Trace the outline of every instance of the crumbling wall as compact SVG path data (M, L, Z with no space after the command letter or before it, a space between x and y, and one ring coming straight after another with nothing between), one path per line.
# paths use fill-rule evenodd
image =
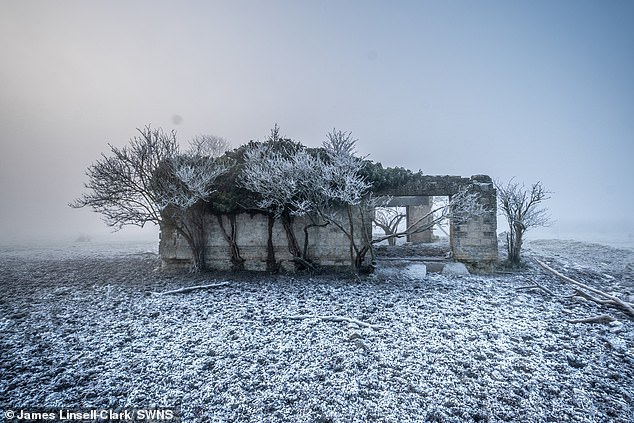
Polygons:
M233 231L243 263L244 270L259 271L270 270L268 244L269 216L261 213L240 213L235 215L235 227ZM308 257L315 265L339 267L352 265L350 254L350 244L346 235L333 224L325 226L313 226L308 228L309 239L308 248ZM218 270L231 270L233 266L229 244L226 240L218 220L218 216L209 214L205 221L207 235L206 250L206 264L209 269ZM186 241L174 228L162 228L159 249L163 268L168 270L185 269L190 266L192 255ZM275 220L272 229L272 245L276 263L281 269L291 271L296 267L288 247L288 240L281 221ZM306 217L295 217L293 224L293 229L300 248L304 249L304 228L312 222ZM356 228L355 235L358 244L362 243L363 234L360 216L357 211L354 222ZM229 216L222 216L224 230L230 234L231 224ZM365 225L366 236L371 237L371 225Z
M497 195L491 178L484 175L472 176L466 187L469 192L474 192L478 194L478 201L488 212L483 215L470 217L466 222L453 222L450 227L450 243L454 259L464 262L475 264L490 262L497 260L498 256L497 231Z

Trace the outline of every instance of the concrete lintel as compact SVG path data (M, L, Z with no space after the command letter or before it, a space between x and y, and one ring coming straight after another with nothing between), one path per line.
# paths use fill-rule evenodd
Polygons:
M458 176L453 176L447 175L443 176L437 175L416 175L413 179L404 184L387 188L373 192L377 195L414 196L420 195L437 196L449 196L458 192L460 188L472 184L475 180ZM476 180L484 180L484 176L476 176Z
M429 196L393 196L387 204L388 207L396 207L415 206L430 205Z

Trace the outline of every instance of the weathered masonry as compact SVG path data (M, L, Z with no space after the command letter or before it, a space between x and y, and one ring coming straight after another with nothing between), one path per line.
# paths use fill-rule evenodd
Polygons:
M497 260L496 213L496 191L490 176L478 175L467 178L456 176L430 176L417 174L405 183L372 191L375 196L392 196L390 206L407 206L408 224L413 223L430 211L429 196L452 196L464 189L477 195L479 203L487 209L487 213L469 218L462 222L450 222L450 246L453 257L457 260L476 265ZM289 252L289 242L282 223L265 214L244 212L231 215L208 215L205 222L206 230L206 264L211 269L224 270L235 269L235 247L239 249L241 260L240 269L262 271L270 269L271 255L280 268L292 271L297 263ZM299 247L304 248L304 234L309 234L308 255L315 264L322 266L351 266L350 243L347 237L333 225L323 226L310 225L308 218L302 217L293 220L293 230L298 236ZM189 267L192 257L187 242L172 228L166 227L161 231L160 251L163 267L169 269ZM359 243L371 238L372 228L370 219L355 218L355 237ZM431 242L431 232L423 232L411 235L408 242Z
M284 228L281 222L261 213L239 213L234 215L207 215L205 224L207 231L206 265L209 269L222 270L235 270L228 238L235 240L240 256L244 260L240 265L243 270L258 271L270 270L271 255L277 266L284 270L291 271L295 269L296 262L289 250L289 242ZM292 224L292 230L298 236L299 247L304 248L304 230L309 234L308 255L315 265L330 267L350 267L352 263L349 250L350 244L345 234L333 225L323 226L313 226L307 217L296 217ZM163 269L187 268L190 264L192 257L190 249L185 239L171 228L162 229L159 249ZM363 234L360 219L356 218L355 225L360 229L355 233L357 242L361 244L363 236L371 239L371 224ZM267 245L270 238L271 246Z
M477 193L479 203L488 211L483 215L475 216L464 222L450 222L450 231L449 235L451 252L455 259L464 262L474 264L493 262L498 258L497 234L497 195L492 179L485 175L477 175L467 178L456 176L440 176L418 175L402 185L390 187L373 192L377 195L388 195L393 197L390 206L406 206L408 225L427 213L431 209L427 197L432 196L446 196L450 198L462 189L472 192ZM413 234L408 241L415 242L431 242L431 232L423 232L418 234Z

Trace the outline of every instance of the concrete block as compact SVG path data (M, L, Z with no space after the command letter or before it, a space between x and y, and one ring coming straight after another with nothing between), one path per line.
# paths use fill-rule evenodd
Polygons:
M427 273L427 268L425 264L416 263L418 264L412 264L406 267L404 271L404 276L408 278L413 280L417 280L424 279Z
M464 264L459 262L454 262L456 263L446 263L442 271L442 274L449 275L455 275L466 276L470 274L468 270Z

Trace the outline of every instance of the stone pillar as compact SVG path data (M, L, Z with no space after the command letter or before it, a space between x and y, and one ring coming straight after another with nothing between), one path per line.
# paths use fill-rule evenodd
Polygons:
M407 228L413 225L430 212L432 208L432 197L425 196L427 197L420 197L421 201L420 205L411 205L406 207L406 214ZM407 240L408 242L417 243L429 243L433 241L433 228L420 232L408 235ZM421 220L418 226L427 224L432 221L431 216Z
M486 214L479 216L474 216L462 222L452 222L451 227L450 245L455 259L464 262L476 264L496 261L498 256L497 233L497 195L491 178L483 175L471 176L471 182L467 187L468 191L477 193L479 203L486 208Z

